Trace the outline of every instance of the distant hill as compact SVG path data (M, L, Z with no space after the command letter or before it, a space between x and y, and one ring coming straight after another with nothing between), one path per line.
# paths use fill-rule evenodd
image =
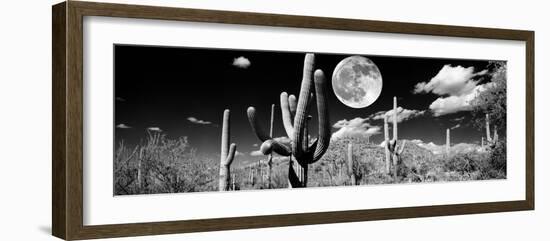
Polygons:
M460 143L452 145L451 144L450 154L454 155L457 154L463 154L473 152L484 152L485 150L480 146L476 144L464 143ZM412 140L411 142L415 143L418 146L430 151L431 152L436 155L442 155L446 154L445 145L437 145L432 142L426 143L425 143L420 140Z

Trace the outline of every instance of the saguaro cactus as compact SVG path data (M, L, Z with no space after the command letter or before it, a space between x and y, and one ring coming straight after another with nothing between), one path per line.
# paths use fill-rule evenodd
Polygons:
M258 160L256 171L256 174L255 174L258 178L258 183L261 185L263 181L262 175L262 171L261 160L262 159Z
M445 148L447 156L451 155L450 154L450 130L448 127L446 130L446 150Z
M401 156L404 150L404 148L406 144L406 140L403 140L401 145L399 149L398 150L396 145L393 154L393 161L394 167L393 172L394 170L393 176L395 181L397 182L397 177L399 169L399 165L401 164Z
M219 175L219 191L226 191L230 190L230 166L233 161L235 155L236 149L236 144L234 143L229 144L230 140L229 141L230 135L230 112L227 108L224 112L223 118L221 144L220 166Z
M353 185L357 185L356 174L354 170L353 148L353 143L349 142L351 143L348 143L347 154L347 158L348 164L347 162L348 171L348 175L350 180L350 184Z
M267 164L268 168L267 173L267 178L268 188L272 188L271 183L272 170L272 166L273 162L272 163L273 156L271 152L268 156ZM275 109L275 104L272 104L271 109L270 126L269 137L272 138L273 138L274 117Z
M234 174L232 174L231 179L231 190L236 190L236 175Z
M490 129L489 114L486 114L486 132L487 140L489 143L493 141L492 140L490 133Z
M495 126L494 129L493 142L496 143L498 142L498 136L497 129Z
M400 148L397 147L398 137L397 124L398 120L397 115L397 97L393 97L393 111L392 115L393 119L393 138L391 141L387 140L389 135L388 130L387 115L384 116L385 122L384 129L385 127L385 136L387 137L385 143L385 148L389 151L386 153L391 153L392 158L393 174L394 179L397 183L397 177L400 161L400 156L404 149L406 142L407 141L403 141ZM389 175L389 171L390 172L388 167L389 159L388 154L386 154L386 170Z
M388 119L386 115L384 115L384 140L385 158L385 162L386 174L391 174L391 158L389 148L389 136Z
M397 119L397 97L394 96L393 99L393 138L396 142L398 140L398 136Z
M304 62L303 77L298 101L294 95L289 95L285 92L281 93L280 98L282 114L282 118L285 131L290 139L290 144L283 143L267 135L260 126L256 116L256 111L254 107L249 107L247 111L248 117L253 130L258 137L263 143L260 149L265 156L274 152L284 156L288 156L293 160L303 169L303 173L298 175L290 163L289 166L289 182L292 187L303 187L307 186L307 166L319 160L324 154L329 146L331 133L328 109L328 103L326 91L326 80L322 70L316 70L313 75L314 59L314 54L306 54ZM313 99L313 94L315 95L318 115L318 137L310 144L308 136L307 125L310 99ZM315 94L312 90L313 81L315 86Z
M141 191L142 185L142 160L144 157L144 151L145 151L143 147L140 147L139 155L138 157L137 174L137 184L139 191Z
M250 182L251 186L254 186L255 184L254 172L254 168L253 165L250 165L249 174L249 184Z

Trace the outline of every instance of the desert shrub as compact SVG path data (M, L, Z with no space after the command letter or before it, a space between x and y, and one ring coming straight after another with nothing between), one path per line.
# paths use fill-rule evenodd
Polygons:
M129 149L124 143L120 143L115 154L114 164L115 170L114 169L115 182L114 191L116 195L155 193L192 192L199 191L208 191L215 190L218 165L211 160L199 158L189 144L186 138L170 139L160 133L148 132L147 138L143 143Z
M490 153L489 159L489 163L491 167L496 173L496 177L502 176L506 176L507 159L506 152L506 141L504 140L499 140L491 150Z
M445 171L451 173L451 172L455 172L461 174L471 172L477 169L476 161L474 160L473 156L469 154L459 153L460 154L455 154L451 156L448 158L443 158L444 167Z

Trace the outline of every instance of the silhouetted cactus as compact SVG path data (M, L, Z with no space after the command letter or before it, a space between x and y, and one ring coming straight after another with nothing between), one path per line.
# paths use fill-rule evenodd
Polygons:
M289 156L291 160L295 160L301 168L298 175L290 163L289 166L289 182L292 187L303 187L307 186L307 169L308 165L318 161L325 153L330 143L330 125L328 109L328 103L326 91L326 80L323 71L317 69L311 79L314 65L314 54L306 54L304 62L303 75L300 92L298 101L294 95L289 95L285 92L281 93L280 98L283 124L286 132L291 141L289 145L280 142L265 133L261 127L256 117L256 111L254 107L249 107L247 111L248 117L253 130L258 137L263 142L260 149L265 156L274 152L284 156ZM318 116L319 133L317 139L310 144L308 138L307 124L309 113L309 103L312 102L313 96L312 87L314 81L315 94Z
M226 191L230 190L230 166L233 161L235 155L236 149L236 144L234 143L229 144L230 140L229 141L230 135L230 112L227 108L224 112L223 118L221 144L220 166L219 175L219 191Z

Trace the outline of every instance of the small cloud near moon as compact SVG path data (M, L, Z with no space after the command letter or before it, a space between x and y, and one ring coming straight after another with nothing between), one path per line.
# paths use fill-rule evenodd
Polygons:
M162 132L162 130L158 127L148 127L147 129L148 131L157 132Z
M116 124L116 128L123 129L127 129L132 128L132 127L125 125L127 124L122 123L117 125Z
M241 56L237 58L234 58L233 63L232 65L236 67L244 69L248 68L251 64L250 60L247 58L243 56Z

